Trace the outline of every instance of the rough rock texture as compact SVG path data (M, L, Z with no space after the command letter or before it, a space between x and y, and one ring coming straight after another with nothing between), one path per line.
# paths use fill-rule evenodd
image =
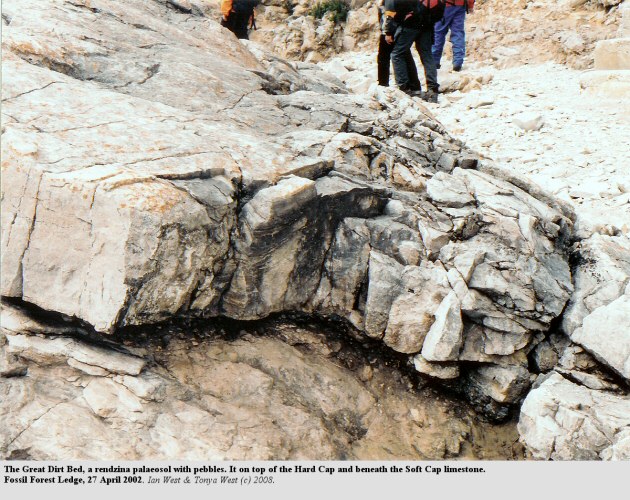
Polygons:
M627 247L627 239L622 237L608 237L598 234L579 244L579 258L574 275L575 290L567 307L567 311L563 316L563 329L569 336L583 322L584 318L596 309L610 302L621 295L630 277L630 268L627 261L630 254L630 247Z
M608 97L624 98L630 91L630 70L615 71L613 70L605 70L601 71L594 71L585 73L580 80L580 87L592 94Z
M620 20L616 38L599 41L596 45L593 54L595 71L584 76L580 83L582 87L600 95L615 95L621 97L626 96L630 88L630 3L624 2L618 6Z
M575 342L581 345L599 359L630 381L630 288L626 294L607 305L599 308L585 318L581 327L575 330L571 338Z
M258 30L250 33L251 38L270 47L283 57L315 63L319 62L332 55L345 51L351 51L373 46L378 37L377 3L372 0L352 0L347 2L351 8L344 22L335 23L330 13L325 14L320 20L310 15L311 9L318 3L310 0L270 0L259 7L257 21Z
M568 337L554 336L537 346L533 359L541 372L555 369L548 375L541 375L544 381L528 394L521 409L519 432L522 441L536 458L555 459L593 459L618 460L630 458L630 419L629 368L630 344L628 320L630 316L630 243L625 236L612 237L596 234L576 245L574 271L575 291L563 316L562 328Z
M567 380L557 373L553 373L537 388L531 391L523 404L518 428L520 434L535 458L559 460L582 460L603 459L630 460L630 397L611 394L604 391L592 390Z
M103 369L109 372L130 375L138 375L144 367L145 363L141 360L94 347L84 345L72 339L62 337L51 339L45 339L40 337L27 335L9 335L7 339L7 353L15 354L24 359L36 362L44 362L57 359L68 359L68 363L75 363L76 367L95 367L96 370Z
M616 36L629 36L622 29L630 15L624 14L626 2L619 0L584 1L576 0L545 2L526 0L507 2L503 0L487 0L477 3L473 14L467 17L467 61L477 60L498 67L510 67L520 64L553 61L578 69L593 67L593 50L598 42ZM316 63L343 52L367 50L376 51L379 33L376 0L353 0L346 22L335 24L329 13L319 20L308 14L316 2L309 0L270 0L258 8L257 24L259 29L250 33L251 38L264 44L284 57ZM451 44L447 43L443 62L450 61ZM452 86L454 81L449 78L446 86ZM343 76L343 69L339 69L338 76ZM218 8L214 15L218 20Z
M619 38L607 40L603 40L597 43L594 52L594 67L598 70L630 70L630 41L630 37L626 38Z
M425 360L527 366L527 354L564 307L573 287L563 248L571 227L571 214L525 182L510 183L499 170L476 170L479 159L446 133L419 102L385 90L362 96L350 96L320 71L303 72L251 42L242 44L204 16L189 16L160 2L48 1L5 3L3 100L3 175L2 293L87 322L100 332L111 332L123 326L154 323L180 315L256 320L280 311L298 311L345 319L359 331L398 352L416 356L429 336ZM503 403L517 402L521 391L508 391L498 399ZM496 391L490 384L479 391L492 398Z
M0 350L18 352L23 372L0 380L0 457L43 460L222 459L420 459L461 458L509 459L522 457L522 449L513 445L517 438L514 422L497 427L481 422L466 404L417 387L414 381L363 348L353 348L328 335L323 327L298 327L275 322L242 332L236 340L221 339L219 330L187 328L148 333L150 341L140 348L127 345L125 354L90 345L81 340L63 338L75 343L73 351L58 350L56 344L63 339L7 334L8 348L1 345ZM142 372L131 375L116 372L120 358L150 360ZM103 355L90 360L90 365L74 365L72 356L78 349L103 351ZM37 347L36 352L22 348L26 342ZM133 335L133 339L148 338L146 333Z
M575 244L571 269L566 258L575 220L574 211L533 185L486 162L451 137L426 107L394 90L373 89L362 95L349 95L347 87L368 89L344 64L325 64L335 77L311 63L290 63L268 51L273 44L241 43L207 17L215 12L202 1L10 0L3 3L2 294L89 324L97 333L70 323L54 325L13 308L3 312L0 339L0 453L8 458L378 458L509 457L514 436L493 425L491 438L467 407L415 389L424 378L362 360L311 331L275 325L265 338L241 333L236 341L199 339L181 331L178 342L160 334L145 350L132 347L127 339L104 340L102 333L184 317L257 320L286 310L339 320L381 357L395 356L397 366L443 381L491 417L501 419L525 396L536 373L558 371L529 395L521 421L521 439L538 457L624 458L628 445L627 379L628 375L627 300L630 276L627 238L614 229ZM593 408L585 418L608 439L564 419L550 431L559 445L555 448L536 420L551 405L571 407L575 392ZM312 41L301 55L335 49L342 29L323 19L315 30L296 29ZM593 40L567 33L556 41L577 57ZM497 104L493 95L461 100L467 110L484 110ZM476 88L493 77L452 81L453 89ZM539 116L521 123L533 136L549 122ZM545 333L566 309L561 325L571 340ZM360 32L370 27L353 14L347 24ZM496 61L509 59L515 48L506 46ZM610 419L605 415L609 408L623 408Z
M612 7L623 2L623 0L584 1L576 0L545 2L526 0L507 2L500 0L487 0L478 4L473 15L468 18L467 57L479 60L491 61L495 67L509 67L525 63L531 64L546 61L554 61L576 69L585 69L593 66L593 50L598 41L613 37L621 19L620 8Z

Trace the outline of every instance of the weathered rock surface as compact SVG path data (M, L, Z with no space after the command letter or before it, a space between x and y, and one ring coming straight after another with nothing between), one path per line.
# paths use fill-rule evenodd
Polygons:
M626 38L619 38L599 41L596 46L594 52L594 67L598 70L630 70L630 37Z
M580 80L580 87L592 94L616 98L624 98L630 91L630 70L612 71L614 70L605 70L601 71L593 71L585 73Z
M76 362L80 363L76 368L86 365L102 369L107 372L132 375L138 375L143 369L145 362L138 358L86 345L69 338L59 338L49 339L27 335L7 335L7 353L16 354L25 359L44 364L51 360L68 359L69 363Z
M544 124L544 120L542 116L535 113L520 113L513 118L513 122L521 129L525 131L536 131L540 129Z
M575 330L571 337L573 341L581 345L590 352L598 359L630 381L630 292L608 304L599 308L585 318L581 327Z
M519 425L521 440L536 458L574 460L592 459L619 460L629 458L628 437L630 433L630 399L627 382L629 345L627 320L630 316L628 304L627 239L595 235L579 245L574 273L576 288L564 317L563 327L568 336L554 334L535 348L532 358L539 372L552 372L542 376L523 403Z
M160 2L129 1L124 7L110 0L49 2L6 2L4 100L3 175L2 293L87 322L100 332L112 332L121 327L159 322L180 315L258 320L278 311L297 311L345 319L358 330L401 353L421 356L428 362L474 362L521 366L553 319L561 313L573 288L563 245L571 229L571 214L541 196L539 188L476 170L478 158L447 134L419 102L383 88L362 96L347 95L341 85L278 58L259 45L239 42L200 12L191 17ZM39 352L36 342L12 338L14 352ZM89 356L73 358L74 367L92 364ZM67 340L58 340L55 349L66 353ZM511 391L503 402L515 402L519 397Z
M431 326L423 344L422 355L426 361L453 361L457 360L462 346L462 341L463 325L461 317L461 306L455 292L451 292L443 300L435 313L435 320Z
M526 392L529 387L529 372L523 366L505 367L488 365L478 368L469 374L469 384L476 387L477 391L499 403L506 402L516 401Z
M536 2L525 0L507 3L500 0L487 0L476 7L474 15L467 19L467 59L489 60L489 53L495 67L513 67L520 64L533 64L548 61L554 61L576 69L585 69L593 66L593 50L599 41L609 38L621 21L620 9L610 7L624 2L621 0L604 0L598 1L572 0L548 2Z
M328 57L343 51L351 51L373 46L378 35L376 3L372 0L354 0L347 2L351 9L345 21L336 23L332 19L331 13L327 13L320 20L309 14L316 4L308 0L296 0L289 2L278 0L271 0L258 8L257 24L259 29L250 33L252 39L271 48L283 57L315 63L321 62Z
M18 353L27 373L0 379L0 457L43 460L70 459L154 459L363 459L518 458L522 452L512 446L516 438L514 422L495 427L478 420L473 411L460 401L443 397L429 389L418 389L412 379L370 354L370 350L345 345L316 327L300 328L274 321L255 330L241 332L240 338L230 341L219 338L219 332L191 329L171 330L171 341L153 331L148 334L153 341L139 349L150 362L139 375L118 375L109 371L122 355L110 350L94 361L103 373L90 373L70 363L72 359L55 347L60 338L31 337L30 341L53 347L40 347L37 360L25 350ZM89 351L97 348L74 339L76 349Z
M427 108L395 91L370 87L370 79L348 64L331 61L325 71L311 63L289 63L255 42L239 42L208 18L215 10L198 0L112 1L10 0L3 3L2 268L1 294L88 322L101 334L184 316L256 320L284 310L343 320L390 357L396 351L420 374L445 381L493 418L503 418L524 397L536 372L558 371L529 395L521 420L522 441L540 458L628 458L627 388L612 373L628 378L627 299L630 279L628 241L615 227L578 244L572 271L565 255L576 217L571 209L528 182L490 165L449 136ZM242 335L235 341L171 342L145 351L115 344L85 344L81 327L34 320L18 308L4 310L0 338L0 454L9 458L278 458L381 458L508 457L503 437L495 425L490 439L468 409L439 397L437 406L395 370L359 361L311 331L293 330L280 339ZM292 19L290 50L314 63L324 53L369 43L372 24L364 15L373 4L357 2L345 28L323 21ZM553 39L577 66L594 38L583 31ZM534 140L554 122L541 114L527 118L517 106L506 114ZM502 96L474 94L460 102L470 113L491 113ZM492 80L492 73L458 76L451 90L473 90ZM544 336L571 297L562 326L573 342ZM540 420L551 407L570 410L555 427ZM504 52L492 51L498 62L523 55L508 46ZM502 36L524 24L518 19L504 28ZM266 12L280 17L282 5L271 5ZM579 238L594 233L580 221ZM591 413L582 416L582 400L590 403ZM574 196L584 196L585 187L571 187ZM443 428L430 427L430 421L448 422ZM358 35L354 46L343 31Z
M573 271L575 290L563 316L562 328L568 337L553 336L539 345L532 357L541 372L554 369L545 381L527 395L521 411L519 430L521 440L536 458L560 460L594 459L617 460L629 458L630 414L630 397L628 391L630 344L629 332L630 304L628 300L630 289L630 248L628 239L624 236L613 237L596 234L576 245Z
M562 329L567 335L572 336L575 330L581 326L586 318L598 309L609 304L623 295L630 280L630 239L622 235L614 237L596 234L590 238L579 243L576 249L577 266L573 272L575 290L563 316Z
M624 0L601 0L597 1L571 0L550 2L486 0L475 7L475 13L467 18L467 61L476 60L499 67L508 67L526 63L530 64L553 61L579 69L591 67L593 63L593 50L598 41L609 38L619 25L618 36L627 36L622 29ZM351 8L346 21L335 24L329 14L318 20L309 14L314 4L309 0L271 0L258 8L257 22L259 29L251 32L250 36L285 57L312 62L321 62L337 54L351 51L356 54L366 50L376 51L379 33L377 11L378 2L374 0L348 1ZM475 80L465 76L453 79L447 76L445 82L450 88L463 82L461 88L474 88ZM449 61L450 46L447 44L443 62ZM363 87L363 82L345 81L350 86ZM351 66L363 64L358 61Z
M538 352L539 366L550 369L555 355L557 360L556 372L528 395L522 407L519 428L521 439L535 457L558 459L591 459L620 460L630 458L629 438L630 432L630 401L628 391L630 344L629 332L630 304L628 298L630 278L630 242L627 237L595 234L575 247L575 265L573 271L575 290L563 316L562 328L573 343L555 338Z
M522 407L518 426L521 437L535 458L559 460L581 460L604 459L629 460L630 456L630 399L627 395L622 396L592 389L570 382L557 373L553 373L540 386L529 393Z

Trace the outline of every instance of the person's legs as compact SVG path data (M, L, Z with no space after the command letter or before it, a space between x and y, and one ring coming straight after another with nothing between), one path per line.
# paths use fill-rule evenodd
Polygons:
M248 39L248 26L250 18L250 15L243 13L231 13L230 17L234 16L234 29L232 30L236 36L240 39Z
M453 66L455 70L461 69L465 55L465 21L466 13L465 6L456 6L451 8L454 11L451 26L451 34L450 39L453 46Z
M409 50L406 55L407 68L409 79L409 86L410 90L420 91L422 87L418 76L418 72L411 50Z
M403 90L408 90L410 86L410 76L407 67L408 60L406 54L410 52L410 48L419 32L418 30L403 27L395 40L394 47L391 56L393 64L396 82L397 86Z
M377 59L378 77L378 84L382 86L389 86L390 72L391 55L394 45L395 44L388 44L385 40L385 35L380 35Z
M434 25L434 40L432 48L432 52L433 58L437 66L439 67L446 39L446 36L449 30L451 21L451 8L447 6L443 19Z
M432 41L433 35L431 27L425 27L420 33L415 41L415 45L420 57L424 70L427 89L437 93L439 88L437 76L437 70L432 51Z

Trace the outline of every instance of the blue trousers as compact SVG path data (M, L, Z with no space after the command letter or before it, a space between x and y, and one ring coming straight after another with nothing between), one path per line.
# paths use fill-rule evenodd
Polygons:
M450 38L453 48L453 66L462 66L465 55L465 28L466 6L453 6L447 5L443 20L435 24L435 40L432 49L433 57L437 65L440 63L447 34L450 28Z

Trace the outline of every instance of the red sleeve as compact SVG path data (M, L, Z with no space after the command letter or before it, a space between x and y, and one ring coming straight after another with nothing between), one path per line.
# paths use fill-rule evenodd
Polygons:
M472 10L474 9L475 1L476 0L467 0L467 2L468 10Z

